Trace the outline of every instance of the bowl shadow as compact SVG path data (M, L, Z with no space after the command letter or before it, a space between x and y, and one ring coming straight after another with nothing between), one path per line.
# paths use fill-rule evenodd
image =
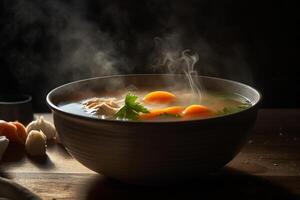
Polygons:
M28 155L27 157L30 162L36 166L41 169L51 169L55 168L55 164L51 161L50 157L46 154L42 156L32 156Z
M277 200L277 199L292 200L300 199L300 195L294 194L283 188L259 177L247 174L227 167L218 174L206 176L181 184L158 187L150 187L130 185L108 178L99 177L90 181L86 194L84 199L89 200L101 199L103 200L110 199L108 200L121 199L219 199L239 199L248 200L252 199Z

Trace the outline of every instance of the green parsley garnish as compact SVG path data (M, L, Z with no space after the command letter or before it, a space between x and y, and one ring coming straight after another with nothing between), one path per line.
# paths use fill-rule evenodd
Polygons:
M249 103L244 103L246 104L242 104L238 106L226 107L225 107L221 110L217 112L220 115L226 115L234 113L239 112L246 109L250 107L252 105Z
M157 116L160 118L180 118L182 117L178 114L177 114L164 113Z
M125 98L125 104L115 115L115 116L117 119L130 120L137 120L139 117L139 113L149 113L148 109L146 108L138 102L136 101L138 98L137 96L130 93L128 93Z

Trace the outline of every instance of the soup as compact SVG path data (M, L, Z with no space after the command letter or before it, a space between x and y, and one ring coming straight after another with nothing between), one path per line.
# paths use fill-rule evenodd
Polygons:
M166 91L155 91L137 90L133 92L122 91L114 94L113 95L109 94L97 97L94 97L74 102L66 102L59 105L63 110L71 113L90 117L104 119L127 120L153 121L202 119L220 116L239 112L251 106L251 103L244 97L238 94L230 94L214 92L202 92L201 97L193 94L188 90L179 90L174 92Z

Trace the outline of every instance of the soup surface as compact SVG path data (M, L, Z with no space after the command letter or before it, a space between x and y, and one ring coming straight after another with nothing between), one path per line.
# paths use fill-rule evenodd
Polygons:
M117 93L84 99L74 102L65 102L58 105L62 110L70 113L94 118L122 120L148 120L157 121L184 120L209 118L233 113L241 111L251 106L251 103L244 97L238 94L230 94L215 92L205 92L200 95L202 96L193 95L190 91L182 90L173 92L167 91L155 91L137 90L133 92L122 91Z

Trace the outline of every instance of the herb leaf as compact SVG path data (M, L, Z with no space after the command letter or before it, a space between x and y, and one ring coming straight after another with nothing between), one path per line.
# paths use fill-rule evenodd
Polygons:
M217 112L220 115L226 115L234 113L239 112L248 108L252 105L251 104L245 103L246 104L242 104L238 106L226 107L225 107L221 110Z
M128 94L127 95L125 99L125 105L126 105L136 112L149 113L149 111L142 105L138 102L136 102L137 98L138 98L137 96L130 93Z
M182 117L178 114L174 114L165 113L161 114L157 117L162 118L180 118Z
M115 115L115 117L119 119L136 120L139 118L139 113L149 113L149 111L143 105L136 101L138 98L137 96L130 93L128 93L125 98L125 104Z

